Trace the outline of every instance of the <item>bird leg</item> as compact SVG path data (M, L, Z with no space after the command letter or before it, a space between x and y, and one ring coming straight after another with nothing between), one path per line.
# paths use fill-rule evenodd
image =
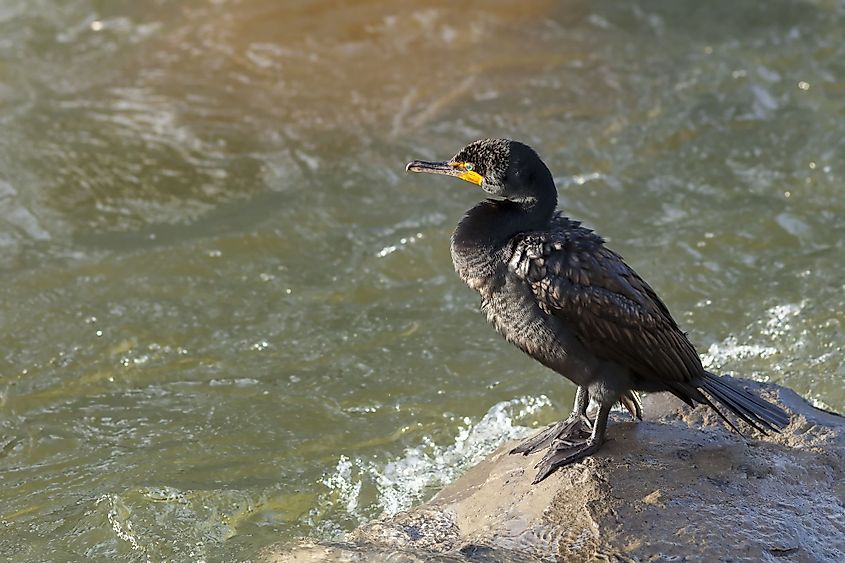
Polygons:
M592 424L586 415L589 399L589 395L586 387L579 386L576 393L575 402L571 413L566 419L550 425L545 429L524 441L508 453L513 454L521 453L525 456L535 452L554 442L583 441L593 430Z
M605 440L605 435L611 404L602 404L597 415L592 427L592 433L587 439L577 440L555 440L542 460L535 466L539 471L532 484L538 483L546 478L557 469L583 459L598 451Z

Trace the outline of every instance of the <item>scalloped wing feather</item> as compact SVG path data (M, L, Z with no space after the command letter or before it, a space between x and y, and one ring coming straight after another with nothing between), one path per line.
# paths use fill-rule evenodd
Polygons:
M546 232L528 234L515 239L509 268L529 283L540 306L545 312L563 318L585 347L598 357L629 366L639 377L666 382L689 382L703 376L703 369L697 353L652 288L625 263L620 255L605 247L603 239L578 223L558 216L556 229Z

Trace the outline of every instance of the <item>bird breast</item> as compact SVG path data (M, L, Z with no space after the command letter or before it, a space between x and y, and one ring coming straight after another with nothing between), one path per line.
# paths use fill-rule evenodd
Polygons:
M462 280L481 295L481 309L487 320L505 339L542 364L564 375L578 384L585 384L589 379L591 357L562 320L542 309L528 282L512 271L514 256L503 248L498 253L462 252L461 248L453 245L452 251L455 268Z

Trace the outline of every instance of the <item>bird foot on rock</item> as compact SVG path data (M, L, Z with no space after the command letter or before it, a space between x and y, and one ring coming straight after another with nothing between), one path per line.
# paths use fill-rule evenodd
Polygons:
M542 481L557 469L568 465L588 457L598 451L604 440L589 438L578 441L566 440L553 443L548 452L540 462L534 467L540 469L532 483L536 484Z
M570 415L567 419L555 423L533 436L527 439L511 450L508 454L518 454L529 455L553 443L562 447L583 443L592 433L592 422L585 415Z

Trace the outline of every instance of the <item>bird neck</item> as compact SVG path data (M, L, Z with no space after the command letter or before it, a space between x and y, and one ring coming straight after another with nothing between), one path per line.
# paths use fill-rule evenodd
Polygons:
M513 237L521 233L536 231L546 228L556 209L557 195L553 183L549 189L538 191L533 195L518 201L488 199L481 202L467 212L458 225L452 237L452 256L457 270L473 270L478 276L483 276L488 268L488 264L506 248Z

